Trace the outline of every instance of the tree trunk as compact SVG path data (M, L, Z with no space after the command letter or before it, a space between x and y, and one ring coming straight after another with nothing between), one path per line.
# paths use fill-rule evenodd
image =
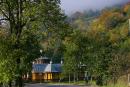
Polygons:
M69 84L70 82L70 72L69 74Z
M77 72L77 82L79 80L79 76Z
M18 85L18 83L17 78L16 78L14 86L17 87Z
M2 83L0 83L0 87L2 87Z
M16 87L23 87L23 83L22 78L23 77L19 76L16 81Z
M75 71L74 74L74 82L75 84L75 79L76 75L75 77Z
M19 87L23 87L23 83L21 75L19 78Z
M114 86L117 82L117 77L115 76L114 75L113 80Z
M10 81L8 85L10 86L8 87L12 87L12 82Z

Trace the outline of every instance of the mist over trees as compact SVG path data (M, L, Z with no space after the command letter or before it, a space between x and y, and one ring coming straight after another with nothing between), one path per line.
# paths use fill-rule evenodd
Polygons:
M65 40L65 44L64 63L65 70L64 73L69 73L73 75L74 74L74 70L77 74L79 69L78 66L81 63L86 65L86 69L83 71L87 71L93 76L91 77L96 77L97 84L99 85L103 85L108 84L111 80L111 82L116 83L120 77L128 74L129 73L130 63L130 58L129 43L130 39L129 34L129 24L128 20L130 17L130 4L126 4L125 6L121 7L115 7L103 9L102 11L98 12L99 11L91 12L90 10L90 16L88 12L88 18L87 13L77 12L70 17L70 23L74 30L70 37L66 38ZM89 20L85 20L87 17ZM73 68L67 68L67 66Z
M88 72L98 85L105 85L111 82L116 83L121 76L127 75L130 71L130 50L129 45L130 47L129 24L128 20L130 17L130 5L129 3L123 6L113 7L104 9L100 11L95 11L91 10L82 12L77 12L69 17L65 16L62 12L60 6L60 1L58 0L16 0L0 0L0 61L0 83L7 84L11 87L12 80L17 82L16 87L23 87L22 80L22 76L30 72L31 74L31 69L32 61L40 56L39 50L42 49L43 53L42 55L52 59L55 63L59 63L61 59L64 60L63 67L63 79L69 76L76 77L73 79L79 78L79 72ZM81 70L81 66L80 65L84 66L84 69Z

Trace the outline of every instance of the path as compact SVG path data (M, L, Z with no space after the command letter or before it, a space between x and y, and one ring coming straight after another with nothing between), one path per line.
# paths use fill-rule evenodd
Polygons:
M24 87L89 87L87 86L82 86L70 85L52 85L41 83L42 84L38 83L36 84L26 84L26 86Z

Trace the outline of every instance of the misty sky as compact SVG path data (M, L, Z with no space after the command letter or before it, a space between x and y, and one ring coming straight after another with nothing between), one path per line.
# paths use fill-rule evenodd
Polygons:
M70 14L75 12L76 11L80 11L78 10L82 11L88 9L102 9L102 8L111 6L117 4L121 3L125 3L129 1L130 1L130 0L61 0L61 6L63 10L64 10L66 14Z

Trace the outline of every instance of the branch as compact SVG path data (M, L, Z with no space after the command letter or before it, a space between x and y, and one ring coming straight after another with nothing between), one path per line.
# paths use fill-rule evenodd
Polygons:
M9 18L10 24L14 23L15 25L15 18L13 12L11 8L10 2L9 2L6 0L6 3L8 7L7 8L8 10L7 11L9 15Z
M10 20L6 18L1 18L0 21L5 20Z
M0 7L0 10L4 16L8 19L9 19L8 15L6 15L6 14Z
M1 0L0 3L0 5L4 3L7 3Z

